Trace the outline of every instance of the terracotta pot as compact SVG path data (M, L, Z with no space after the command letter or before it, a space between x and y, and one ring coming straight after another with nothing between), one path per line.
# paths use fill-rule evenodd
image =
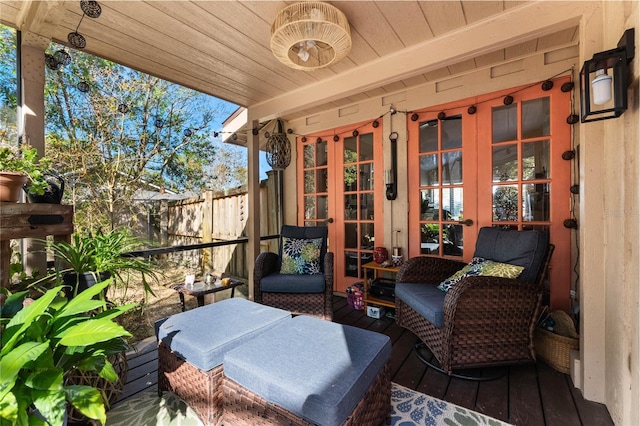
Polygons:
M27 182L27 178L24 174L9 172L0 172L0 201L11 202L18 202L22 188Z
M388 259L388 252L386 248L384 247L375 247L373 253L373 259L375 263L380 264L381 264Z

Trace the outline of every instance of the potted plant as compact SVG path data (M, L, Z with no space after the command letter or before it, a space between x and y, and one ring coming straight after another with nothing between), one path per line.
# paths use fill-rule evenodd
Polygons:
M108 279L80 293L70 301L60 297L62 285L49 290L36 300L28 299L26 291L9 295L1 309L1 322L2 346L0 350L0 423L16 425L37 424L62 425L67 417L67 410L74 408L87 417L106 423L105 405L100 390L93 386L70 383L69 377L78 370L92 372L109 381L118 381L118 375L109 359L111 355L122 353L129 347L124 338L132 335L112 319L137 306L133 304L107 310L104 300L94 299L109 283Z
M68 243L63 241L53 242L49 246L55 257L66 265L67 269L62 269L64 282L73 288L68 294L72 297L88 287L113 276L117 286L121 283L126 286L128 282L128 274L135 273L139 275L146 293L154 294L149 284L148 277L157 280L158 272L154 263L139 257L127 256L127 253L134 251L139 247L140 241L123 229L117 229L107 232L98 231L82 235L77 233L72 236L72 242Z
M51 160L46 158L40 158L35 148L27 144L22 144L19 148L4 146L0 147L0 201L18 202L20 191L27 184L29 193L44 195L50 184L46 178L48 172L51 165Z

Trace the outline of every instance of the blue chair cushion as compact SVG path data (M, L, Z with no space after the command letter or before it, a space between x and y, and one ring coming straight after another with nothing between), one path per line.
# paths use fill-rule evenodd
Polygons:
M168 345L177 356L200 369L206 371L222 364L224 354L228 351L273 327L291 319L291 314L283 310L258 304L241 298L232 298L170 316L157 327L157 336L164 344Z
M436 327L442 328L444 324L444 311L443 306L446 293L437 288L437 284L417 283L396 283L395 294L396 299L400 299Z
M324 292L326 283L324 275L297 275L274 273L261 278L260 283L260 291L268 293L320 293Z
M533 230L522 231L511 230L489 227L484 227L479 230L474 256L498 262L521 266L525 268L517 279L527 282L536 282L549 243L548 232Z
M330 322L307 316L298 316L268 331L227 353L224 358L225 376L268 401L279 406L312 423L331 426L342 424L353 410L389 359L391 352L391 343L388 336L375 332Z

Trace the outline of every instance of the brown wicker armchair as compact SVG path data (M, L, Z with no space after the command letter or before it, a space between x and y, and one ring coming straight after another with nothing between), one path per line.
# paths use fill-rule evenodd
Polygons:
M533 333L544 289L543 283L554 246L548 243L548 233L540 231L518 231L487 227L480 230L474 256L525 267L518 279L514 279L486 276L468 276L459 281L446 293L437 288L438 284L465 266L465 263L447 259L423 256L409 259L400 269L396 276L396 320L397 324L412 331L421 340L416 346L416 352L422 361L439 370L453 376L469 378L452 372L461 369L534 362ZM423 346L427 346L439 364L439 368L421 355Z
M308 227L301 227L285 225L281 228L279 254L268 252L261 253L256 260L254 270L254 301L263 304L289 311L294 314L303 314L318 317L331 321L333 316L332 298L333 294L334 254L327 251L327 230L326 226ZM320 250L320 273L310 274L287 274L281 273L281 267L283 247L283 241L284 237L292 239L322 239L322 244Z

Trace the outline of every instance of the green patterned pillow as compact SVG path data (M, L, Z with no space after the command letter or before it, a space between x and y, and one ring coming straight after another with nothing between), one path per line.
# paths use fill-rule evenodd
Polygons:
M322 238L314 239L299 239L283 237L282 248L282 258L280 274L295 274L306 275L321 274L320 263L320 252L323 240Z
M520 266L497 262L489 260L486 260L481 264L478 275L483 276L488 276L508 278L513 279L518 278L524 269L524 267Z
M468 276L477 275L480 268L485 259L480 257L474 257L469 264L465 265L462 269L458 271L438 285L438 289L447 292L458 282L464 278Z

